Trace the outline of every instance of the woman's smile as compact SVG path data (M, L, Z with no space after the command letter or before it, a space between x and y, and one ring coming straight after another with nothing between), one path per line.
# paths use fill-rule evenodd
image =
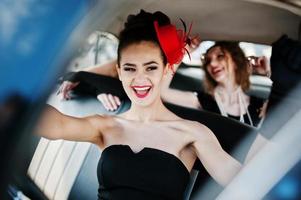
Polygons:
M138 98L143 98L147 97L152 88L152 86L150 85L139 85L141 86L136 85L135 86L131 86L134 91L134 92Z
M224 71L224 68L222 67L215 67L211 69L211 73L214 78L215 76L215 78L220 76L220 74L221 76Z

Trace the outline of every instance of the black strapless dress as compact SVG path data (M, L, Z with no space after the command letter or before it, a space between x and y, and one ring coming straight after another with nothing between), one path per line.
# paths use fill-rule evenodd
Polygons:
M103 150L100 160L98 164L97 172L99 184L98 199L109 200L164 200L162 199L182 200L187 185L189 181L190 175L184 164L175 156L164 151L152 148L146 148L135 154L128 145L111 145Z

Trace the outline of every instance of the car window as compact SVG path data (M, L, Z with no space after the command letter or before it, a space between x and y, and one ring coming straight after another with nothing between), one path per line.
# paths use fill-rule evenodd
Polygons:
M68 71L77 71L83 68L94 65L107 62L117 57L117 51L118 41L117 37L110 33L101 31L94 31L84 40L84 44L78 50L74 57L69 63L68 67Z

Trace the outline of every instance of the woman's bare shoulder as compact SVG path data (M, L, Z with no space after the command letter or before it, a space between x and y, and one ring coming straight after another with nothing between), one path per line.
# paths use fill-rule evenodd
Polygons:
M186 125L194 130L209 130L209 128L203 124L197 121L195 121L183 119L183 123L187 124Z
M102 132L107 130L110 129L118 127L118 124L120 124L117 119L116 116L100 114L96 114L88 117L87 118L90 122L91 123L96 126L100 129L102 130Z
M184 120L184 122L189 130L188 133L189 133L196 139L212 137L212 136L215 137L213 133L208 127L201 123L197 121L188 120Z

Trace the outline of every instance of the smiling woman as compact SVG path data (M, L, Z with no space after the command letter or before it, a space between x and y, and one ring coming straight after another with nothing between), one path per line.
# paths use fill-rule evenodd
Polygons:
M180 54L176 55L166 54L164 48L159 41L156 31L170 27L175 28L170 22L169 18L161 12L149 13L142 10L139 14L129 16L124 28L120 34L120 42L118 48L118 59L117 66L118 74L124 88L132 103L130 109L124 113L117 116L106 116L96 115L82 118L78 118L64 115L49 105L36 129L37 134L50 139L60 139L91 142L104 150L98 166L99 188L99 199L182 199L189 180L189 174L196 159L200 160L212 177L221 185L226 185L240 169L242 165L223 150L215 136L207 127L197 122L182 119L167 109L162 102L160 92L161 86L166 74L173 64L169 58L176 57L178 61L184 56ZM181 48L171 52L183 52ZM177 34L171 30L170 34ZM180 35L172 35L176 38ZM184 47L184 43L178 47ZM186 40L178 39L183 42Z
M121 81L125 90L125 91L132 102L135 102L139 105L147 105L154 102L156 100L160 100L156 97L160 94L160 86L163 80L164 71L168 70L168 67L163 67L162 56L159 46L151 42L145 41L129 46L122 51L120 62L117 69Z
M300 24L301 8L281 1L273 0L219 0L217 4L211 0L161 1L151 0L139 1L135 0L101 1L91 0L69 1L8 0L0 2L0 31L0 103L7 99L0 107L0 163L0 199L10 199L20 194L17 190L21 191L31 199L96 199L99 186L101 196L123 195L122 199L132 198L126 195L142 192L138 199L145 199L148 194L154 194L153 199L161 199L156 195L175 196L182 196L188 175L190 155L203 158L203 164L208 157L199 154L195 155L197 143L187 144L187 148L181 146L194 139L193 128L187 128L185 122L166 111L166 116L155 115L156 107L140 106L145 109L136 110L137 115L112 117L103 116L83 118L66 117L59 115L62 120L64 135L75 135L80 137L71 139L84 141L90 137L92 123L98 127L115 125L116 131L99 131L98 138L105 144L100 148L90 143L59 140L52 141L30 134L45 100L58 77L73 55L77 54L81 42L97 29L118 35L128 15L143 7L153 11L162 9L174 23L180 22L178 17L184 17L185 21L193 21L193 33L198 33L203 41L244 41L270 45L272 49L271 61L273 86L270 98L270 111L260 132L269 139L278 130L285 133L280 141L286 143L285 147L274 148L274 162L260 155L260 166L253 171L249 171L236 183L240 186L227 191L246 192L246 196L238 199L300 199L300 144L300 115L296 115L300 110L300 48ZM251 127L231 119L199 110L187 109L169 106L168 109L185 119L196 120L208 126L214 133L225 150L230 153L231 148L236 147L238 139L246 135ZM48 102L67 115L82 117L100 113L115 114L106 112L96 98L79 97L75 100L53 102L54 93ZM143 80L141 84L135 84L133 89L129 88L136 106L156 94L147 90L160 85L152 83L153 79L148 79L148 72L142 70L140 63L136 63L132 60L128 63L135 63ZM272 196L264 197L271 185L267 189L270 175L285 168L280 174L286 173L288 165L293 165L293 156L299 163L292 175L294 181L280 181L278 187L274 188ZM199 75L193 72L193 76L180 77L174 76L174 83L186 87L172 87L197 90L201 80L192 78ZM196 197L200 185L197 180L193 187L192 199L214 199L215 194L207 187L203 187L205 196ZM110 93L110 89L120 91L124 89L117 78L104 84L96 84L108 89L101 92ZM235 158L243 160L253 141L243 143L243 155ZM200 134L212 138L205 127L195 123ZM119 114L124 107L124 101L118 93L111 92L110 100L116 95L121 99ZM100 54L88 61L100 61ZM165 69L159 62L155 71ZM208 154L214 156L210 149L203 145ZM198 178L202 179L205 172L202 168ZM289 36L274 43L283 34ZM272 109L281 104L281 108L272 113ZM274 184L281 178L278 174L273 180ZM283 194L283 188L289 189L290 193ZM88 46L91 53L98 50ZM54 130L52 137L60 138ZM99 182L96 175L98 162ZM90 75L87 79L94 80L95 76ZM179 68L178 73L187 72ZM116 69L112 76L117 77ZM21 98L12 94L19 93ZM142 27L136 34L142 33ZM225 166L226 161L218 166ZM162 79L167 78L163 72ZM271 149L265 148L269 154ZM8 182L12 186L7 189ZM76 131L67 132L72 128ZM191 151L185 150L192 146ZM102 94L98 99L104 99ZM166 121L160 121L164 116ZM84 126L75 126L79 123ZM9 194L11 198L5 198Z
M266 106L267 103L265 99L258 98L254 96L249 96L247 92L250 86L251 65L237 42L223 41L219 41L207 50L202 61L205 74L205 92L201 91L194 92L188 91L182 91L175 89L169 88L169 82L166 83L161 97L166 101L183 106L198 109L202 109L223 115L225 116L256 127L261 125L262 120L264 119ZM270 70L266 60L262 56L253 64L256 68L261 70L264 75ZM195 40L196 45L200 43Z

